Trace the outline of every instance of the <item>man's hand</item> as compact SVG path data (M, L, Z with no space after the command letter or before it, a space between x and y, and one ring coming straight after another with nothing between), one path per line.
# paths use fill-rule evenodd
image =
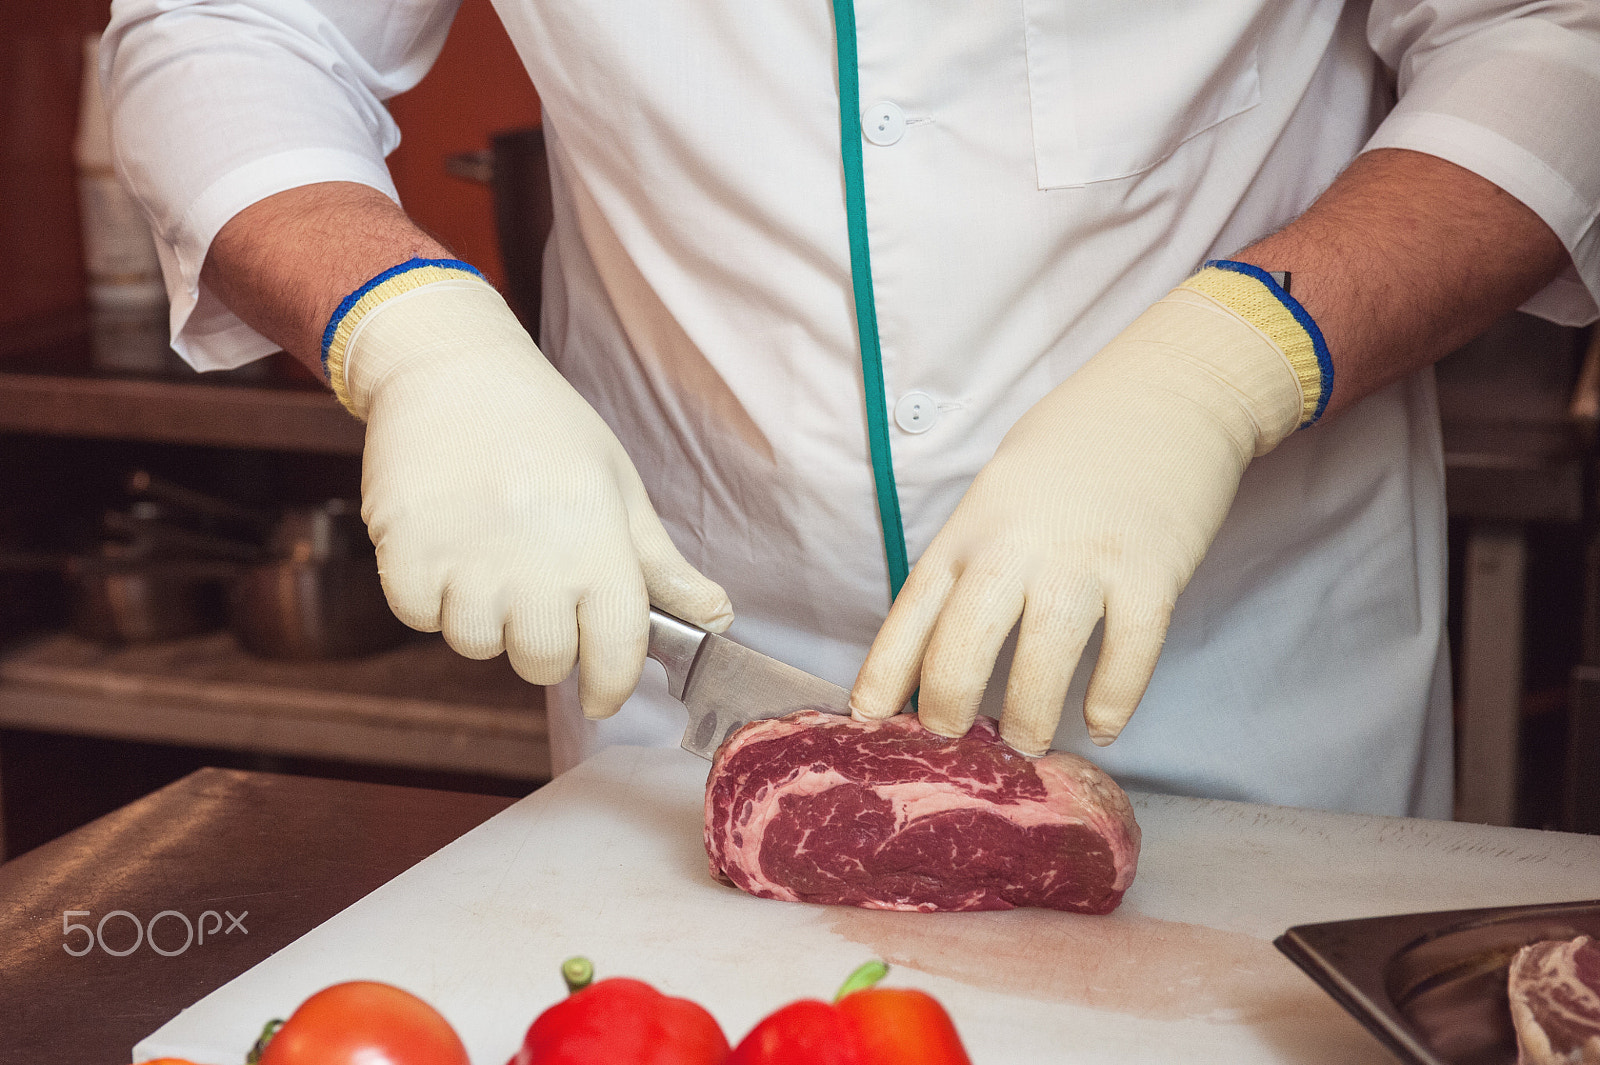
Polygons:
M1132 715L1155 666L1173 606L1221 525L1249 460L1279 442L1300 420L1305 398L1292 366L1273 342L1227 308L1196 290L1180 288L1151 308L1090 362L1032 408L1011 430L915 568L883 625L856 683L851 704L862 718L883 718L898 712L921 679L920 720L932 732L959 737L970 727L1001 644L1020 617L1021 627L1001 721L1002 737L1023 753L1041 754L1049 748L1077 661L1095 624L1105 615L1104 643L1089 688L1085 717L1096 743L1110 743Z
M543 357L497 292L481 280L463 275L392 296L360 321L344 355L351 404L368 422L363 469L362 512L372 536L390 605L401 620L422 631L443 631L452 648L469 658L486 659L505 651L517 673L535 684L555 684L578 662L584 714L594 719L614 714L638 683L646 651L649 603L715 632L727 629L733 613L724 591L683 560L663 529L634 467L610 429Z
M936 732L959 736L970 724L1004 638L1020 617L1021 625L1001 722L1002 735L1018 750L1037 754L1049 747L1082 646L1104 610L1106 633L1083 711L1092 739L1110 743L1132 714L1153 672L1172 608L1227 513L1245 465L1289 430L1278 420L1295 406L1267 371L1273 360L1242 321L1230 327L1196 307L1166 308L1170 295L1027 413L1013 428L911 574L871 649L851 697L858 715L876 719L898 712L921 681L920 720ZM1330 414L1446 355L1546 285L1569 261L1556 236L1533 212L1489 182L1442 159L1409 151L1381 150L1359 157L1301 219L1234 257L1263 269L1292 271L1294 296L1321 328L1335 371L1327 409Z
M401 619L420 630L441 630L456 651L483 659L505 650L518 673L537 684L558 682L580 659L580 699L591 718L613 714L637 683L646 650L649 602L715 632L726 628L733 616L725 593L681 558L661 527L629 458L599 417L550 365L490 286L463 273L398 294L364 313L343 347L340 387L368 425L363 470L363 506L391 605ZM419 229L383 194L359 184L333 183L296 188L251 205L227 224L212 244L202 278L237 315L320 374L323 329L343 298L386 269L414 257L449 258L449 252Z

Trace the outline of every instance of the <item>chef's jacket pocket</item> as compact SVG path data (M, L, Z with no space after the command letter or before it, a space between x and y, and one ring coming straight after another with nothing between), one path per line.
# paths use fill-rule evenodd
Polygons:
M1155 166L1189 140L1260 102L1255 26L1261 4L1236 0L1024 0L1028 73L1039 188L1044 189L1077 186L1135 175Z

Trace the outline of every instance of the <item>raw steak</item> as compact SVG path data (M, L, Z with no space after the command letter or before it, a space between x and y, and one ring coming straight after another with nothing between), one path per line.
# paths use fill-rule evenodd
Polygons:
M1521 949L1511 964L1508 985L1512 1017L1517 1033L1519 1065L1600 1065L1600 945L1585 935L1574 939L1544 941Z
M1134 877L1140 834L1126 795L1105 773L1080 756L1057 751L1034 760L1002 743L993 720L980 716L968 736L953 740L927 732L911 714L871 724L807 709L787 717L748 724L729 736L714 760L706 794L706 843L713 875L752 894L773 899L913 911L999 910L1027 906L1103 914L1115 909Z

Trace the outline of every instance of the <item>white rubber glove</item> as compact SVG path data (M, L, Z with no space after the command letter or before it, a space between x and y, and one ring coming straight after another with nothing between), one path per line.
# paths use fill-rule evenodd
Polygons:
M1252 275L1212 267L1170 293L1025 414L1007 435L908 578L859 673L851 701L857 717L879 719L900 712L920 681L919 720L935 733L959 737L970 727L1004 639L1022 619L1001 720L1002 736L1020 752L1041 755L1051 744L1075 667L1096 622L1105 615L1104 637L1083 710L1095 743L1110 744L1130 719L1153 673L1174 604L1202 559L1232 503L1246 465L1321 412L1323 376L1332 377L1314 324L1283 291Z
M362 513L374 543L389 605L404 623L422 631L442 631L451 647L468 658L488 659L505 650L515 671L534 684L555 684L578 662L584 715L596 719L614 714L638 683L647 645L649 604L716 632L727 628L733 611L724 590L685 562L660 524L633 464L605 422L546 360L495 289L466 270L424 266L406 271L371 289L330 327L329 378L354 414L366 421Z

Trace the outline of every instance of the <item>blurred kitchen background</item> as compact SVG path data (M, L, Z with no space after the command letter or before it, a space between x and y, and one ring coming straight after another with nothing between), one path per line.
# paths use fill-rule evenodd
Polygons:
M309 375L285 356L224 374L194 375L164 345L164 308L135 216L106 170L104 134L84 84L85 40L105 26L107 0L0 1L0 237L9 263L0 317L0 857L16 855L202 766L213 765L520 795L549 776L541 691L520 682L503 662L471 663L387 617L358 517L360 429ZM1587 334L1515 315L1440 366L1451 523L1451 621L1458 724L1459 819L1600 833L1600 551L1597 547L1595 446L1600 353ZM420 87L390 102L405 139L389 162L404 203L418 221L508 290L526 319L536 313L536 241L512 241L507 262L497 233L540 233L542 196L538 102L487 0L465 0L438 63Z

